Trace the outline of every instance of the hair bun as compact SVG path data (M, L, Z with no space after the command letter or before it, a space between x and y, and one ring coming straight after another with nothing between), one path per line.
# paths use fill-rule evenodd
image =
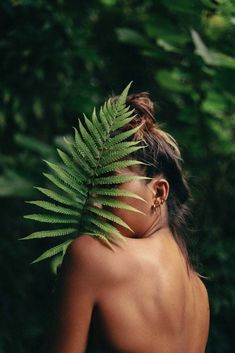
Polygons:
M148 129L150 132L154 125L156 128L156 122L154 117L154 113L155 109L154 104L150 98L149 97L149 93L145 92L140 93L128 95L126 102L133 110L134 108L134 113L136 114L136 118L134 118L131 124L132 126L134 125L138 125L144 121L145 123L142 129Z

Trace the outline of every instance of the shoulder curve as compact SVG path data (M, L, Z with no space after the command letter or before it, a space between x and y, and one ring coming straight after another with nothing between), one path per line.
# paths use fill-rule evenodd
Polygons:
M110 286L118 281L123 280L125 271L125 262L123 265L123 257L120 257L120 251L113 250L105 245L98 239L86 234L82 234L72 241L68 248L63 261L62 268L64 266L65 272L72 273L75 279L82 279L98 293L102 292L106 288L110 288Z
M66 257L73 266L86 269L87 270L97 269L101 269L103 263L103 259L105 255L106 257L107 252L113 252L108 248L103 244L102 244L100 240L86 234L83 234L74 239L69 246L66 253Z
M104 250L107 248L99 239L87 234L82 234L73 240L69 246L69 250L73 253L73 251L76 255L77 251L79 254L85 251L97 251L98 249L103 250Z

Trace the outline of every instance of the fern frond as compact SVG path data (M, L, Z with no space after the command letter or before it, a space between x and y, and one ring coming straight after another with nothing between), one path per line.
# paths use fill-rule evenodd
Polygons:
M53 200L65 205L70 206L80 209L83 207L84 201L76 196L76 201L60 195L60 194L57 193L48 189L39 187L34 187L44 194Z
M94 108L92 115L92 121L93 125L95 125L98 132L101 140L102 140L102 145L106 139L106 135L105 137L103 129L99 121L96 113L96 109Z
M109 211L93 206L92 203L126 210L143 214L145 213L115 198L120 197L131 197L146 202L146 200L134 193L114 187L118 184L127 183L134 180L153 179L144 176L134 175L114 175L110 176L105 174L134 165L148 165L137 160L123 158L145 147L140 141L128 141L129 137L136 133L143 124L124 132L119 133L118 129L129 123L135 117L134 112L130 107L126 106L126 99L131 82L123 91L117 100L108 99L99 110L97 115L95 107L90 120L84 114L84 124L79 118L78 128L74 127L74 133L73 137L64 138L65 142L65 152L57 148L60 159L60 164L44 161L53 173L43 173L55 189L36 187L41 193L53 201L29 201L27 202L50 212L43 214L31 214L25 215L26 219L50 224L54 226L58 224L67 224L67 228L60 228L35 232L22 239L28 239L54 237L68 236L70 239L63 243L56 246L45 252L32 263L34 263L58 254L64 253L74 237L76 232L88 234L102 241L113 250L112 244L121 239L126 240L113 224L118 224L134 232L120 217Z
M91 236L95 238L95 239L99 239L100 241L104 243L104 245L105 245L112 250L115 251L114 247L112 245L109 240L108 241L107 235L104 235L94 231L95 232L86 232L86 234Z
M115 200L111 198L104 198L96 197L95 200L95 202L99 204L116 208L119 208L128 210L139 213L145 215L143 212L123 202L116 200ZM88 202L90 202L94 201L94 199L89 197Z
M93 223L94 224L102 230L107 231L105 232L110 232L114 234L120 239L124 241L126 241L126 240L119 231L115 227L108 223L97 219L93 217L89 216L87 218L87 222Z
M90 133L93 137L94 141L96 141L96 143L99 148L103 146L103 143L100 137L100 135L94 124L87 118L85 114L84 113L85 122L88 129Z
M87 146L88 145L91 152L95 157L95 159L99 158L99 155L98 146L97 146L95 141L91 134L89 134L87 130L84 127L80 119L79 120L79 128L84 141L86 141Z
M102 125L106 132L107 134L109 131L111 122L108 122L110 117L110 115L106 113L104 113L103 109L101 106L99 114L101 122ZM105 104L104 107L105 109Z
M126 121L124 120L131 117L132 120L136 115L133 115L134 111L136 110L132 109L134 110L126 110L125 107L125 105L121 111L120 109L119 115L120 121ZM115 125L114 124L114 129L116 129Z
M130 197L138 199L147 203L147 201L138 195L129 191L120 189L114 189L97 188L93 188L91 192L97 195L113 196L118 197Z
M78 230L75 228L68 228L64 229L48 230L35 232L25 237L20 239L21 240L36 239L48 237L59 237L67 235L73 233L74 233Z
M113 214L113 213L106 210L91 206L88 206L86 209L98 215L111 221L121 225L129 230L133 232L133 230L119 217Z
M111 131L115 131L115 130L120 128L124 126L125 125L126 125L133 120L133 116L131 116L131 117L123 119L124 120L115 121L111 128Z
M73 127L75 132L75 146L76 150L84 159L86 158L89 162L91 165L91 167L96 167L96 163L97 163L95 159L89 149L85 144L82 139L78 131L75 127Z
M70 185L66 186L61 180L56 177L52 175L47 173L43 173L44 176L51 181L51 183L55 185L60 189L66 193L68 193L70 195L76 196L76 192L72 187L71 189Z
M80 214L78 211L76 211L72 210L68 208L62 207L52 203L45 201L25 201L28 203L33 204L44 209L57 213L60 213L66 215L78 216L79 218Z
M121 106L125 105L126 100L130 87L132 83L132 80L125 88L120 95L118 100L116 102L117 109Z
M75 145L75 141L73 142L71 142L66 139L64 139L68 148L69 152L73 158L73 159L81 169L86 176L89 177L93 174L93 170L92 169L84 158L79 155L76 149Z
M116 108L116 106L113 106L111 102L111 99L108 99L108 101L104 103L103 108L103 113L108 121L108 122L111 126L113 120L112 117L114 109L116 114L119 111Z
M62 181L71 187L77 192L81 193L83 195L82 190L84 187L84 185L80 183L79 182L79 178L78 181L76 181L71 176L71 175L66 172L65 168L61 167L58 165L45 160L45 161L50 168L55 172L57 177ZM86 195L85 193L84 197Z
M85 227L84 226L84 230L83 234L88 234L88 232L93 233L98 233L103 236L105 236L107 240L111 242L112 240L113 242L113 235L108 231L102 230L95 225L91 223L87 223Z
M75 224L78 223L78 220L60 216L44 214L30 214L28 215L24 215L24 218L37 221L40 222L49 223L53 224L58 223L71 224L71 223Z
M59 149L57 149L57 151L60 157L64 163L67 168L66 170L70 170L70 171L75 173L79 179L83 182L87 180L87 176L86 176L79 171L77 166L69 156L64 152Z
M30 263L33 264L51 257L56 255L60 253L65 253L65 252L72 241L73 240L68 240L63 243L56 246L46 251L40 256Z
M106 153L106 157L104 158L103 156L100 163L105 166L110 163L118 160L144 147L145 146L134 146L132 147L126 148L119 150L114 150L113 153Z
M111 154L110 153L110 152L117 151L125 150L133 146L135 146L141 143L142 142L138 140L136 141L127 141L118 143L113 146L109 146L109 148L108 149L106 145L105 148L106 146L104 153L103 151L102 158L103 160L106 159L107 155Z
M143 123L138 126L129 130L123 132L113 137L112 138L111 140L107 142L106 146L109 147L109 146L111 147L120 142L121 142L129 137L133 135L145 124Z
M124 168L130 166L139 164L146 165L146 163L136 160L123 160L118 162L110 163L110 164L103 167L98 168L96 172L96 173L98 176L102 174L104 174L108 172L115 171L115 170Z
M130 175L114 175L116 176L99 177L94 180L94 185L103 185L108 184L106 185L113 184L117 184L129 182L135 180L137 180L152 179L144 176Z
M115 104L114 106L111 102L111 99L108 99L107 103L106 101L103 107L103 112L104 114L107 118L110 124L112 124L113 120L112 117L113 113L117 114L117 116L121 114L122 114L123 110L119 109L118 110ZM125 109L125 104L124 107Z

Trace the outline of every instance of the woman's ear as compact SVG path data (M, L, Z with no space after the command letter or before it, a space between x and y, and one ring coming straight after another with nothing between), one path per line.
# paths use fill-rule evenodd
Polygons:
M162 199L163 200L166 201L168 197L169 193L169 188L170 188L169 184L167 180L163 178L156 178L153 182L152 186L155 194L156 195L155 197L160 203Z

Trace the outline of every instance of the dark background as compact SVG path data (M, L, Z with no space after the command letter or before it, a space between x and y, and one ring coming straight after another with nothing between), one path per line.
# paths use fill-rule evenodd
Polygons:
M129 81L133 81L131 92L149 91L153 100L157 102L157 121L164 123L164 128L175 137L180 146L185 164L185 172L188 177L195 201L192 211L196 225L192 241L194 248L194 257L200 273L209 277L205 281L209 294L211 309L211 325L207 353L226 353L234 351L234 333L235 295L234 279L235 265L234 212L235 100L235 3L231 0L179 0L175 1L159 0L101 0L93 1L1 0L0 5L0 174L1 256L1 304L0 353L23 353L38 352L42 347L53 305L55 278L53 261L32 265L28 264L50 246L48 240L23 242L17 240L38 228L33 222L23 220L22 216L30 210L24 201L34 199L37 194L33 186L43 186L47 182L41 173L47 169L42 159L54 159L55 147L61 145L63 135L69 135L83 112L90 116L94 105L98 106L112 93L119 94Z

